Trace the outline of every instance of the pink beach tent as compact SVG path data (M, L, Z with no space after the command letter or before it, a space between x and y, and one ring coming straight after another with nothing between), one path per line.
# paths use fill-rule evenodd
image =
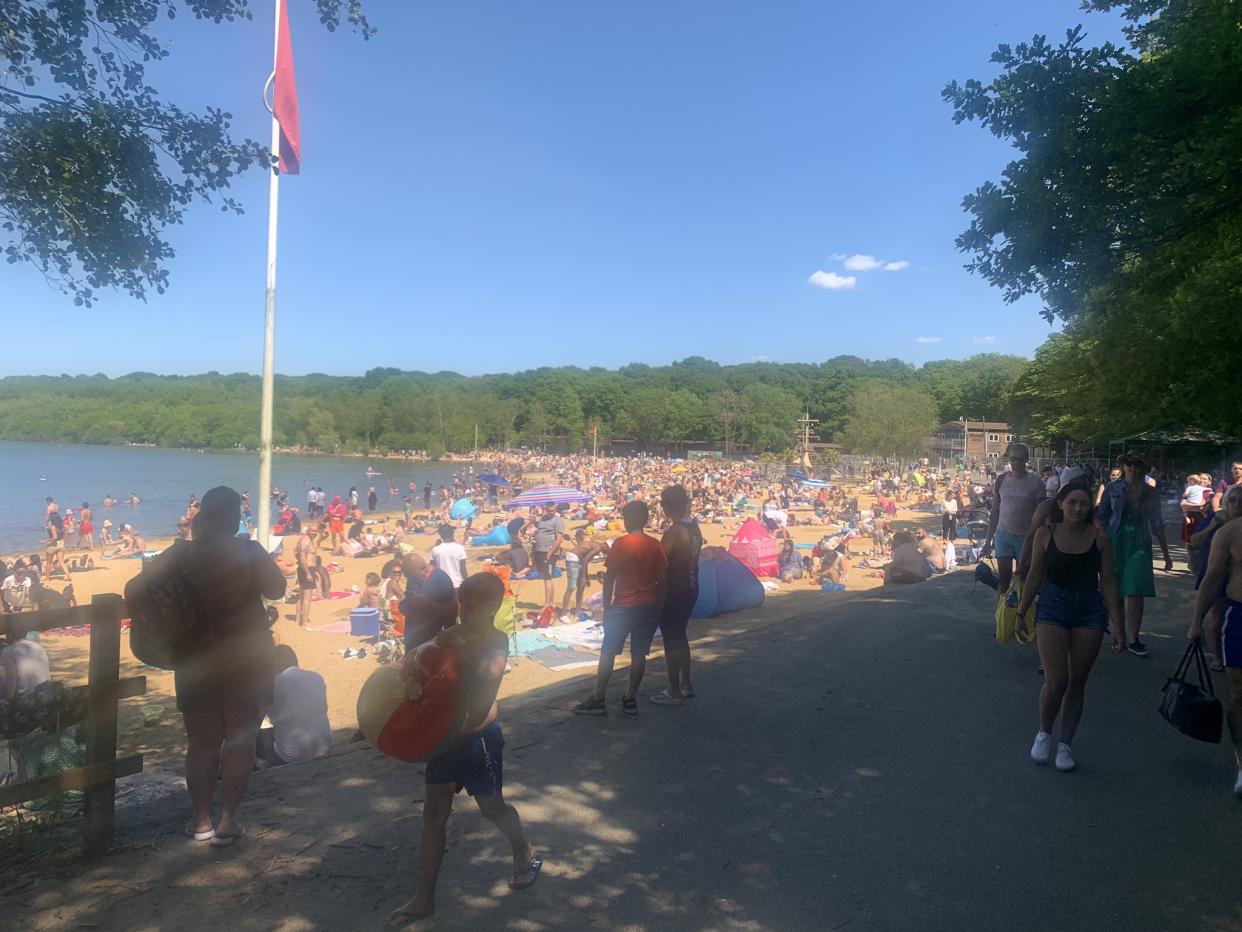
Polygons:
M754 518L748 518L742 525L728 548L730 553L744 565L757 577L779 577L778 544L763 524Z

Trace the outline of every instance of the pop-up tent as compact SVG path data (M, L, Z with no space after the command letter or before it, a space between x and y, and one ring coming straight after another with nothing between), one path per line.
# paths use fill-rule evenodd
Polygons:
M764 602L765 592L762 585L752 572L735 557L721 547L706 547L701 550L699 560L699 594L691 617L703 618L759 606Z
M762 523L753 518L749 518L742 525L729 546L729 553L738 559L755 576L779 576L778 545L776 541Z

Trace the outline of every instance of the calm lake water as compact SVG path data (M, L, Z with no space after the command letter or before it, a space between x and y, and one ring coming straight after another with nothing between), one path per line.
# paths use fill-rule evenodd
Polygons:
M46 496L52 496L64 510L88 502L95 508L96 537L104 519L111 518L115 528L127 520L146 536L172 535L192 493L199 496L214 485L228 485L240 491L257 492L258 454L201 453L170 449L17 443L0 441L0 554L34 550L45 537L43 520ZM305 511L307 488L320 485L330 497L335 493L344 496L352 485L358 488L364 508L368 489L373 485L379 494L379 508L400 509L403 496L389 497L388 490L391 479L404 494L409 482L450 485L454 471L468 471L470 464L436 464L374 458L275 455L273 463L273 483L289 492L290 502ZM142 500L140 506L118 505L107 511L100 504L105 495L127 499L133 492ZM383 474L372 479L364 475L369 466Z

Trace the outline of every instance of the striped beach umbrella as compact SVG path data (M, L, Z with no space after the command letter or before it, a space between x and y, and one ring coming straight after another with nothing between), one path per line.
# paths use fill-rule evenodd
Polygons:
M516 509L541 506L549 504L578 503L588 501L594 497L591 493L563 486L547 485L535 487L522 492L505 504L505 509Z

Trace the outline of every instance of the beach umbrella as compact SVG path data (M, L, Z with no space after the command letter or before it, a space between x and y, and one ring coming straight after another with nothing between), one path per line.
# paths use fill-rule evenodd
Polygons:
M796 480L807 480L811 478L808 474L796 469L791 469L787 471L787 476Z
M546 485L532 488L519 494L504 506L508 509L515 509L539 506L549 504L578 503L588 501L594 497L591 493L563 486Z
M489 485L508 488L512 487L511 483L507 480L500 476L495 474L483 474L478 476L476 481Z

